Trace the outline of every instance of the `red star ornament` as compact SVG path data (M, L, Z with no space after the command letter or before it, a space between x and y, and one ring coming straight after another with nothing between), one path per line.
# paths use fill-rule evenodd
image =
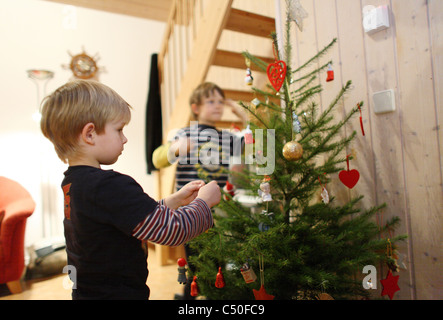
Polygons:
M267 294L267 293L263 285L260 286L262 287L258 290L253 289L253 292L256 300L273 300L275 297L273 295Z
M381 296L388 295L390 299L391 300L392 300L395 293L396 292L400 290L400 289L397 283L399 279L399 275L395 276L394 277L389 269L386 279L380 281L383 287L382 291Z

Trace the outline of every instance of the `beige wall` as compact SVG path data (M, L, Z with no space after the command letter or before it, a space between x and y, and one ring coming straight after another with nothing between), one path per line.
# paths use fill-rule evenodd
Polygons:
M41 183L51 195L50 211L54 221L53 234L63 237L62 213L63 203L60 185L66 167L56 156L52 146L40 133L39 124L32 120L32 115L37 109L37 93L36 86L27 76L26 69L48 69L55 73L54 78L47 83L46 93L49 93L70 79L72 75L71 71L63 68L61 64L69 64L70 58L68 51L74 54L80 53L83 47L89 55L99 55L98 65L106 70L99 74L99 80L114 89L133 106L132 119L125 131L129 141L125 146L125 151L113 168L134 177L151 196L157 197L157 189L154 177L146 174L145 147L145 114L148 88L151 54L159 51L164 29L164 23L77 7L76 28L70 29L65 27L66 17L65 5L39 0L0 0L0 36L2 43L0 89L0 175L17 180L29 190L37 203L36 211L28 221L26 239L28 245L42 240L42 203L46 196L42 195ZM43 84L40 84L41 96L43 92Z

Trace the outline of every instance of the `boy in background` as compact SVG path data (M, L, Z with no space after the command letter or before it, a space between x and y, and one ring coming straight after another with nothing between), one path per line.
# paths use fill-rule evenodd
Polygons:
M142 242L146 240L163 245L178 246L186 242L212 227L213 222L210 208L220 202L220 190L215 182L205 183L200 180L185 185L175 193L158 202L145 193L140 185L132 177L110 170L102 170L100 165L109 165L115 163L122 152L127 140L122 130L130 121L130 106L115 91L96 81L76 80L60 87L43 101L41 126L42 132L54 145L57 154L62 161L69 164L62 185L65 198L65 213L64 226L68 259L68 264L75 267L76 280L72 295L73 299L149 299L149 289L146 284L148 274L146 253L142 247Z
M241 107L231 100L227 100L222 89L214 83L206 82L197 87L193 92L189 101L192 114L195 121L192 121L190 126L179 130L171 141L157 148L153 154L153 164L158 169L166 167L172 164L174 160L178 161L175 180L177 191L188 183L201 179L208 181L212 180L217 182L220 186L225 186L229 178L230 161L233 156L241 156L243 139L226 131L217 130L216 125L222 118L225 106L230 107L233 112L246 124L246 116ZM189 294L191 282L188 278L184 292L184 299L193 299ZM185 251L189 261L189 256L194 254L188 244L185 244ZM237 170L241 169L241 164L234 164L230 170ZM190 263L191 270L195 271Z

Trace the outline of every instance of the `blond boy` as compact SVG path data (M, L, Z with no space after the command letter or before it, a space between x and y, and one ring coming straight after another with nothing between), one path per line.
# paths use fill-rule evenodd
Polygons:
M76 275L72 295L73 299L149 299L149 288L145 285L148 273L146 254L142 247L142 242L146 240L164 245L175 246L182 244L197 236L211 227L213 222L210 208L220 202L220 190L215 182L205 184L200 180L188 184L172 195L158 202L145 193L140 185L131 177L114 171L101 169L101 165L109 165L115 163L123 151L124 144L128 141L122 131L131 119L130 106L115 91L97 81L76 80L60 87L43 101L41 127L43 134L53 143L58 156L64 162L69 164L62 185L65 198L65 214L64 225L68 259L68 263Z

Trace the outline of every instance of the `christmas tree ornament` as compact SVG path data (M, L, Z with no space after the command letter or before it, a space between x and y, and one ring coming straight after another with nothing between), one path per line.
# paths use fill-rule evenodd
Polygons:
M251 266L246 262L245 262L240 270L243 277L246 283L251 283L256 281L257 277Z
M244 138L245 144L252 144L253 142L253 138L252 129L251 131L249 125L247 125L247 129L246 127L244 134Z
M234 197L236 188L234 187L236 186L232 185L229 181L227 181L225 186L223 187L223 191L227 194L231 195L231 197ZM229 199L229 197L223 194L224 200L228 201Z
M259 104L260 106L261 101L257 98L254 98L251 102L256 108Z
M297 26L300 30L301 31L303 31L303 19L307 17L308 15L305 9L301 6L300 1L301 0L289 0L288 3L288 17L290 21L294 21Z
M363 137L364 135L365 137L365 133L363 125L362 114L361 107L363 103L361 102L362 103L358 103L357 106L360 112L360 124Z
M260 222L258 227L261 232L264 232L269 230L270 228L270 226L263 222ZM274 214L273 212L268 212L267 209L266 210L262 210L262 215L268 216L272 221ZM268 204L267 202L267 206L268 208Z
M292 113L292 126L293 132L298 133L302 132L301 131L301 126L298 117L294 111Z
M320 300L334 300L334 298L330 295L326 293L322 293L318 295L317 294L317 299Z
M250 67L250 59L246 58L245 57L245 62L247 67L246 71L245 82L248 86L252 86L253 84L253 80L252 73Z
M400 253L396 252L397 258L398 256L397 260L399 267L400 268L404 270L407 270L407 267L405 262L406 256L405 254Z
M321 197L323 202L326 204L330 203L329 202L329 195L327 189L324 187L322 187Z
M194 276L193 280L191 284L191 286L190 295L194 297L198 296L199 293L197 281L197 276Z
M268 181L271 179L267 176L268 177L265 177L263 181L260 185L260 189L258 191L259 196L261 197L263 202L267 202L272 201L272 197L270 193L270 185Z
M223 288L225 285L224 277L222 273L221 267L220 266L218 272L216 276L215 287L218 288Z
M395 293L396 292L400 290L399 286L398 285L399 275L395 276L393 276L391 270L388 270L388 273L386 278L380 281L383 287L382 291L381 296L388 295L390 299L391 300L392 300Z
M177 281L181 284L186 284L187 280L186 273L186 266L187 264L185 259L184 258L180 258L177 260L178 268L178 279Z
M286 63L282 60L280 60L275 62L268 65L267 70L268 79L273 87L277 92L280 91L281 88L284 82L286 75Z
M256 300L272 300L275 298L274 296L267 293L264 287L264 262L263 255L260 254L259 259L260 274L261 286L259 290L257 290L253 289L253 293Z
M347 155L347 170L341 170L339 174L339 178L344 185L351 189L356 185L358 181L360 176L359 172L355 169L351 170L349 170L349 155Z
M291 161L295 161L301 159L303 154L303 148L301 144L295 141L288 141L284 146L282 152L283 150L283 155L286 160Z
M327 73L327 77L326 81L329 82L334 80L334 71L333 71L331 63L330 65L329 63Z
M274 89L278 92L279 92L284 82L286 75L287 67L285 61L281 60L277 60L277 55L275 52L275 46L273 46L274 52L274 56L276 61L274 63L270 63L267 68L267 75L270 82Z
M258 290L253 289L253 293L255 298L255 300L274 300L275 296L271 295L267 293L264 287L264 285L261 285L260 289Z
M318 177L319 182L322 188L321 194L320 195L322 199L322 201L326 204L330 203L329 202L329 195L325 185L322 184L320 177Z
M390 240L388 237L387 241L388 241L386 254L387 258L387 262L386 262L389 269L393 272L399 272L400 267L397 261L398 257L393 251L392 249L392 245Z

